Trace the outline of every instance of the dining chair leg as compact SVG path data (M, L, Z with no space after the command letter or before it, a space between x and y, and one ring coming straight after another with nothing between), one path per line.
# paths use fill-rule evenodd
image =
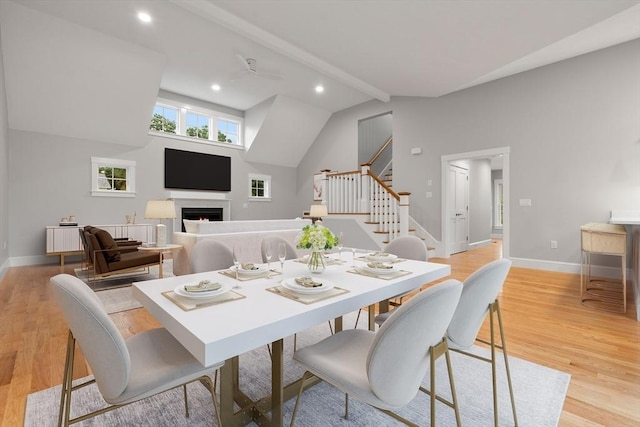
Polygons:
M305 372L302 377L300 383L300 388L297 396L296 401L292 415L291 420L290 427L294 427L295 418L297 414L298 409L302 393L304 389L304 386L306 379L312 375L310 371L305 371Z
M435 427L436 425L436 388L436 379L435 354L434 347L431 347L430 350L430 404L430 423L431 427Z
M348 393L345 393L345 417L344 415L345 420L348 420L349 418L349 397Z
M518 423L515 402L513 389L507 352L501 313L497 299L493 305L497 316L500 335L501 347L504 359L507 378L510 396L512 411L514 422L514 426L517 427Z
M71 331L69 331L67 345L63 378L61 393L58 421L58 427L64 426L67 427L69 424L72 382L75 347L75 339Z
M448 349L445 349L445 356L450 385L451 392L452 396L452 403L455 415L457 427L461 427L461 422L460 417L456 391L454 381L453 373L450 356Z
M183 389L185 408L185 414L186 418L189 418L189 413L188 400L187 393L186 384L183 384Z

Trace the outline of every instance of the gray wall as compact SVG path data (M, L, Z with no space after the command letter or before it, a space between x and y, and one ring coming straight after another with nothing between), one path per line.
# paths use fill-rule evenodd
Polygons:
M9 240L8 211L9 202L8 195L8 188L7 184L9 175L8 166L8 117L3 60L2 51L0 48L0 278L2 275L9 256L8 249Z
M437 239L441 239L441 156L500 147L510 147L510 229L511 257L579 263L579 226L588 222L606 222L612 209L640 210L640 50L640 41L636 40L437 98L394 97L390 104L371 102L334 114L298 169L301 195L311 194L310 174L318 169L352 170L356 157L349 144L358 139L355 130L357 120L392 110L394 142L394 190L412 192L410 214ZM532 207L518 207L519 198L532 198ZM422 147L423 154L415 157L410 154L411 147ZM558 249L550 249L551 239L558 241ZM433 198L425 198L425 191L433 192ZM427 187L427 179L433 180L433 186Z
M294 168L287 168L244 162L242 150L158 137L149 137L148 143L141 148L66 138L21 131L9 131L9 156L10 162L9 185L9 219L11 226L9 237L11 243L9 256L16 258L16 263L21 263L19 258L45 254L45 225L56 225L61 217L75 215L81 224L106 224L123 223L127 214L132 215L136 212L139 223L156 222L144 219L144 211L147 199L168 197L164 185L164 148L168 147L228 156L232 157L232 191L227 195L231 202L231 220L256 219L274 219L293 218L300 215L294 204L296 172ZM91 156L131 160L136 160L136 198L91 197L90 192ZM248 173L266 174L272 176L272 201L248 201ZM51 257L51 262L58 261Z

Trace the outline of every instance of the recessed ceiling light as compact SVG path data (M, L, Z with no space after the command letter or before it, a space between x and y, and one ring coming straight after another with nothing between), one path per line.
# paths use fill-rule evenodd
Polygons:
M324 87L321 85L317 85L315 88L316 93L320 93L324 92Z
M212 90L216 91L220 91L221 88L220 85L217 84L213 84L211 87Z
M145 23L147 23L151 22L151 17L148 13L144 12L139 12L137 16L139 20Z

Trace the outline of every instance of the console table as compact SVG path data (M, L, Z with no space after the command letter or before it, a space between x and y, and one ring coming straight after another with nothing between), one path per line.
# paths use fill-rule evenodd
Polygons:
M64 257L68 255L81 255L84 251L80 239L79 230L85 225L79 225L75 226L46 226L46 256L60 256L60 265L64 265ZM94 225L97 227L106 230L115 238L127 238L144 242L152 241L153 235L153 225L149 224L116 224L114 225Z

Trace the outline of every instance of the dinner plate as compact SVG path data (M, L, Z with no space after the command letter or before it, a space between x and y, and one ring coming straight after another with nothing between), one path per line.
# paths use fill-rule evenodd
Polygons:
M295 278L289 278L282 281L282 285L287 289L300 294L315 294L325 292L333 288L334 288L334 284L327 280L319 278L313 278L314 281L322 283L322 286L312 288L308 288L298 284L295 282Z
M396 273L398 271L395 266L391 266L391 268L374 268L367 265L365 265L360 268L363 270L367 273L379 275L387 275Z
M199 282L193 282L189 283L183 284L177 286L174 290L175 293L183 297L195 299L206 299L215 297L224 294L230 290L231 286L228 284L221 283L221 288L211 291L199 292L197 293L193 292L189 292L185 290L185 286L197 286Z
M381 261L379 262L392 261L398 258L397 257L397 256L393 254L385 253L387 254L379 253L369 253L371 254L367 254L366 258L371 261Z
M243 269L240 265L238 268L238 274L242 276L251 276L260 275L265 273L269 270L268 269L265 265L258 264L254 264L254 267L256 267L256 269L250 270ZM236 269L235 265L230 267L231 271L234 273Z

